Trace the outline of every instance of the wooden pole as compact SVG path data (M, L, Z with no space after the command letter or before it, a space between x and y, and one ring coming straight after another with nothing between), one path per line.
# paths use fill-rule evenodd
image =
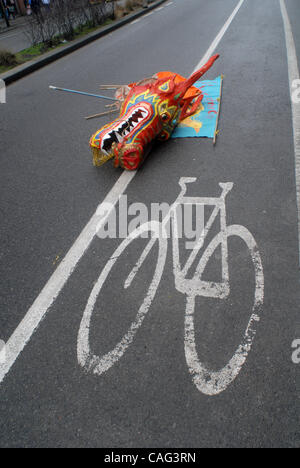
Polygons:
M216 139L219 132L218 127L219 118L221 105L222 89L223 81L224 77L225 76L221 75L220 93L219 100L219 104L218 113L217 117L215 130L213 142L214 146L216 143Z

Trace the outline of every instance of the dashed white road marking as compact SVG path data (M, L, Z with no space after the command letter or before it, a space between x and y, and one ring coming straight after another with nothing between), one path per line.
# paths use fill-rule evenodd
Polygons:
M97 213L101 212L101 205L105 203L110 203L114 206L120 197L134 177L137 172L126 172L124 171L103 202L98 206L96 211L73 245L68 252L28 311L23 319L9 339L6 344L6 360L4 364L0 364L0 383L1 383L41 322L44 318L47 312L61 291L94 238L99 227L99 217ZM217 46L225 33L244 0L241 0L233 12L230 16L202 59L196 67L194 71L198 69L206 62ZM103 224L106 222L109 212L103 218Z
M280 0L280 4L284 27L287 52L288 69L291 101L293 124L293 134L294 140L295 162L296 184L296 190L298 214L298 237L299 259L300 263L300 103L295 102L292 96L293 94L293 84L295 80L299 80L299 71L297 59L297 55L294 41L291 26L286 8L285 2L284 0Z
M165 8L164 7L163 5L162 7L160 7L154 10L157 12Z

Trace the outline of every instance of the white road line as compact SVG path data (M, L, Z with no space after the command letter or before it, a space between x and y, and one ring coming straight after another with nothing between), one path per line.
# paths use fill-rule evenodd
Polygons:
M154 10L157 12L165 8L164 7L163 5L162 7L160 7Z
M240 0L238 4L224 25L221 29L216 37L210 46L206 53L197 66L196 69L200 69L209 59L220 42L225 33L244 2L244 0Z
M135 24L141 21L141 18L139 18L135 20L131 23L129 24L131 25Z
M292 32L291 26L286 8L285 2L284 0L280 0L280 4L284 27L287 52L288 69L290 90L292 112L293 124L294 148L295 154L296 191L298 214L298 237L299 259L300 263L300 103L297 103L293 98L293 84L295 80L299 80L299 71L296 50Z
M87 250L99 228L99 217L97 213L101 212L101 206L108 203L115 205L120 197L134 177L137 172L128 172L124 171L103 202L98 206L96 211L90 220L51 277L10 338L7 342L6 347L6 362L0 365L0 383L1 383L41 322L73 272L81 258ZM194 71L201 67L201 64L206 62L219 43L244 0L241 0L223 27ZM103 225L110 214L108 212L102 220Z
M135 177L135 172L128 172L124 171L116 183L113 187L81 233L69 251L55 271L25 316L6 344L6 362L0 365L0 383L14 363L16 359L30 339L32 335L57 297L60 292L74 270L77 264L84 254L95 236L96 232L100 228L98 210L105 203L109 203L114 206L131 181ZM108 211L103 218L103 225L109 214Z

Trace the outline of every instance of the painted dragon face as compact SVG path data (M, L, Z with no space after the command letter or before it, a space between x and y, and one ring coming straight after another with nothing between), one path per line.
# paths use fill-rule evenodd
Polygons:
M166 140L170 137L177 123L195 112L201 102L203 96L198 89L194 88L194 92L187 94L193 83L199 79L218 57L214 55L206 65L188 79L176 79L180 75L172 74L167 78L157 79L147 84L133 86L121 106L119 118L104 126L91 137L90 144L93 154L94 165L100 166L110 159L114 157L114 165L129 170L135 170L140 166L155 139Z
M126 111L121 113L119 118L101 128L97 133L92 136L90 143L93 151L94 159L94 164L98 166L115 156L116 147L122 146L129 142L133 141L144 128L153 120L154 110L150 102L144 101L139 101L127 106Z
M115 166L120 166L130 170L136 169L140 163L147 148L150 147L152 141L157 138L164 139L168 139L177 123L177 118L179 111L178 105L172 105L169 99L162 100L160 95L149 90L139 90L135 89L135 92L130 94L123 104L119 118L101 128L97 133L92 136L90 144L92 148L94 159L94 164L98 166L101 165L109 159L115 157Z

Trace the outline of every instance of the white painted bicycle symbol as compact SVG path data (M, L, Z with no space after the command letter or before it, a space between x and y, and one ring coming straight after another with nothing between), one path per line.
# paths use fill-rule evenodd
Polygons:
M261 258L255 240L250 232L241 225L227 225L225 200L227 195L233 187L233 183L219 183L222 192L219 198L186 197L186 184L195 182L197 178L182 177L179 181L181 191L162 222L154 221L147 222L132 232L119 246L106 264L93 288L87 303L80 326L77 346L78 362L86 371L101 375L113 366L124 354L133 341L138 330L141 326L154 298L161 280L166 261L168 242L165 227L170 220L172 225L173 267L176 289L186 296L184 343L186 362L194 383L200 392L209 395L215 395L225 390L238 375L249 354L256 331L256 326L259 320L264 293L264 278ZM230 283L228 263L228 239L231 235L242 239L249 251L254 269L255 280L254 301L250 317L241 342L227 364L221 370L213 371L206 367L199 359L196 347L194 323L195 309L195 301L197 296L223 299L227 298L230 292ZM150 240L143 251L138 261L131 271L124 283L124 289L129 288L155 243L158 242L158 258L153 278L142 303L133 322L127 332L111 351L101 356L96 356L91 352L89 334L90 324L96 301L105 283L112 268L128 246L145 232L152 233ZM209 205L214 207L212 212L195 246L191 252L184 266L180 265L179 250L178 225L177 207L182 204L203 205ZM209 260L220 245L221 249L222 278L220 282L203 281L203 274ZM188 274L195 261L214 222L220 214L220 231L209 243L202 254L192 278L188 279Z

